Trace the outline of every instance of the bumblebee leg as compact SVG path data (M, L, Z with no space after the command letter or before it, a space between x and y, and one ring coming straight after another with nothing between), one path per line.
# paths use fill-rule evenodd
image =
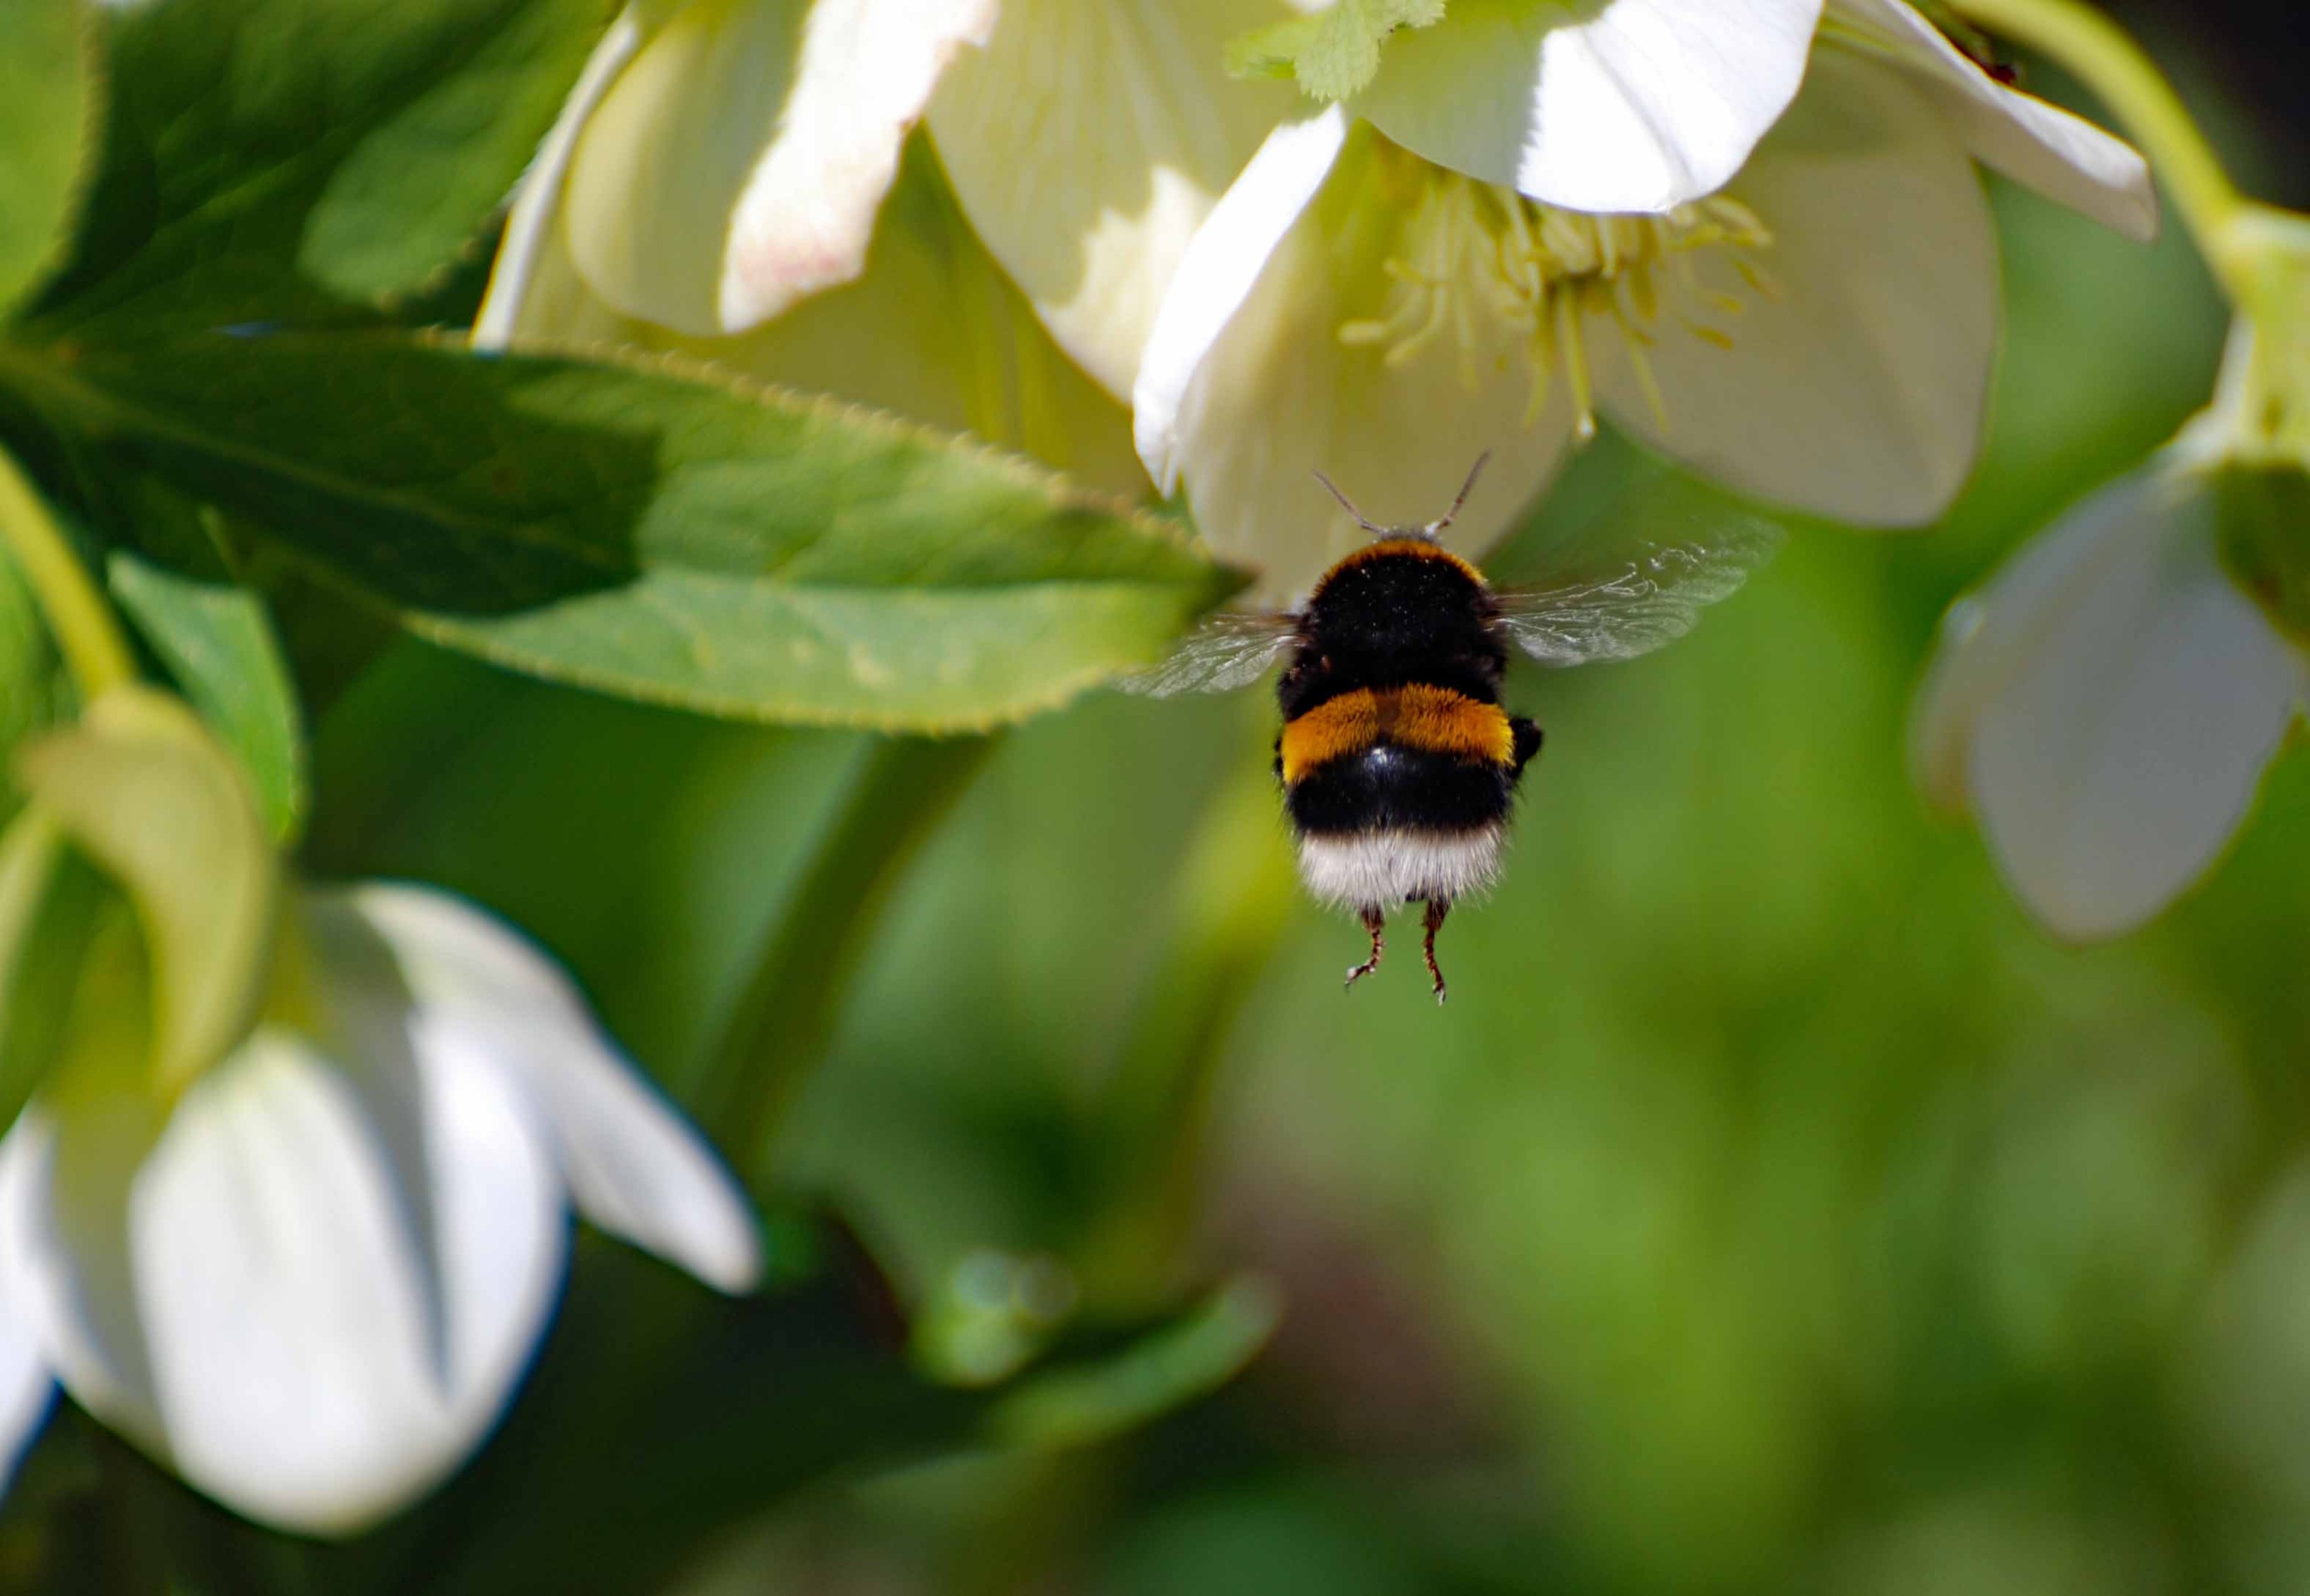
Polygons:
M1380 965L1384 950L1385 916L1379 907L1372 906L1362 909L1360 915L1362 924L1370 935L1370 953L1368 960L1348 970L1345 985L1350 989L1360 979L1375 971Z
M1427 902L1424 918L1425 932L1423 949L1426 966L1432 978L1434 995L1440 1005L1445 1002L1446 994L1446 982L1437 965L1435 951L1435 940L1447 915L1450 905L1447 898L1431 898Z

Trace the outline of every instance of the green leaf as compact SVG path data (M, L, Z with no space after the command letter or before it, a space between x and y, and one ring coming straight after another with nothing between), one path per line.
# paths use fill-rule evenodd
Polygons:
M84 988L84 965L106 891L100 878L65 845L62 831L51 818L35 810L22 812L0 837L0 1130L13 1123L24 1103L60 1063L69 1028L74 1011ZM122 1011L117 993L106 993L108 1011ZM141 1007L129 993L126 1010Z
M429 638L553 681L725 716L930 732L980 728L1038 711L1158 656L1189 623L1240 585L1240 577L1204 557L1177 525L1080 490L1022 461L832 401L804 399L665 363L592 364L564 359L481 356L448 344L408 337L215 336L123 355L91 347L46 376L51 406L70 412L121 467L148 469L308 557Z
M152 965L152 1079L165 1089L180 1089L238 1042L253 1021L265 988L279 890L278 866L241 770L181 702L147 689L124 687L98 698L74 726L29 744L15 758L18 778L28 793L123 889L135 905Z
M517 180L576 76L607 11L602 0L170 0L142 6L114 21L109 55L113 86L103 160L72 263L38 306L39 317L53 328L125 330L341 318L388 295L418 290L467 247Z
M300 830L308 801L303 729L295 690L263 599L227 579L203 580L122 550L112 552L108 564L109 583L113 594L176 682L240 760L257 796L268 835L283 846L293 842Z
M69 240L68 229L81 193L85 155L94 147L93 126L101 100L82 7L74 0L7 0L0 5L0 314L4 314L55 264Z
M1427 28L1442 20L1445 0L1342 0L1315 16L1294 18L1248 32L1231 42L1227 54L1227 69L1239 76L1295 77L1304 92L1320 100L1339 100L1359 92L1376 75L1385 39L1400 27Z
M70 709L74 691L36 603L12 559L0 552L0 757L9 754L28 738L48 729ZM20 799L12 788L0 788L0 817L13 813Z

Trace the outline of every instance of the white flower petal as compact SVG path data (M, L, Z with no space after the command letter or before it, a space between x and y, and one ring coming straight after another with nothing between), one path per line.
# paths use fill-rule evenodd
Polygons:
M1007 0L985 50L957 58L941 82L927 114L941 160L976 230L1031 301L1060 345L1116 397L1127 397L1164 288L1198 224L1266 134L1298 99L1288 84L1230 81L1221 67L1227 41L1266 18L1242 0Z
M1368 536L1313 479L1323 471L1376 524L1427 523L1446 508L1480 452L1492 452L1483 481L1445 540L1471 555L1489 548L1550 477L1570 433L1562 386L1537 419L1526 421L1532 377L1516 354L1524 337L1499 322L1500 309L1478 276L1454 285L1453 307L1472 317L1465 350L1449 327L1401 360L1379 345L1344 343L1341 328L1381 313L1393 287L1383 263L1398 253L1434 170L1361 129L1333 160L1321 118L1272 138L1196 239L1151 342L1138 395L1141 450L1151 470L1183 480L1200 531L1216 551L1261 566L1257 599L1289 602ZM1301 209L1298 192L1329 163L1320 191ZM1297 215L1269 253L1277 221Z
M2120 934L2155 915L2211 866L2248 810L2261 776L2310 690L2310 665L2222 570L2214 553L2212 502L2200 484L2152 471L2122 481L2080 507L2053 536L2072 547L2057 582L2019 565L2013 586L2000 577L1981 601L2001 627L1990 646L2027 629L2027 646L2010 645L2003 683L1979 697L1969 783L1989 845L2026 906L2060 936L2082 941Z
M864 270L877 211L896 174L905 133L922 114L942 74L962 45L985 43L996 15L996 0L813 0L804 27L798 70L774 139L749 177L737 204L718 291L719 330L739 333L777 315L804 296L853 279Z
M0 1494L4 1494L25 1453L39 1433L52 1403L56 1384L30 1328L6 1312L4 1301L0 1301Z
M720 332L720 284L737 200L773 137L795 76L800 44L795 13L768 0L689 0L647 39L587 116L570 154L562 208L562 230L577 266L595 293L623 314L694 334Z
M1277 249L1328 178L1345 141L1349 119L1336 105L1314 117L1277 127L1220 201L1186 250L1152 326L1133 396L1134 438L1141 459L1163 495L1172 494L1178 480L1177 429L1181 406L1220 336L1246 302Z
M1555 0L1455 0L1442 22L1400 32L1390 40L1377 77L1353 107L1399 143L1442 164L1563 207L1592 212L1661 212L1722 187L1793 98L1804 74L1821 0L1610 0L1571 7Z
M2064 109L1997 82L1903 0L1830 0L1830 20L1914 71L1926 84L1975 158L2044 195L2138 241L2149 241L2158 233L2159 215L2156 191L2145 160L2124 142Z
M1750 284L1720 250L1693 256L1699 284L1746 307L1730 315L1698 299L1666 273L1649 359L1666 417L1656 415L1608 322L1591 319L1601 386L1614 421L1723 482L1774 501L1854 523L1906 526L1934 520L1962 487L1978 454L1996 340L1998 271L1994 228L1973 168L1921 91L1880 64L1826 53L1817 57L1803 95L1728 192L1758 214L1775 241L1750 256L1770 294ZM1689 330L1693 324L1718 329L1729 350Z
M993 0L818 0L805 13L774 0L689 0L642 42L586 117L569 155L562 219L573 260L594 292L623 315L704 336L751 325L806 294L855 277L863 267L876 211L897 169L899 149L951 52L988 25Z
M413 1194L393 1180L377 1127L347 1076L294 1048L257 1045L194 1089L135 1186L131 1216L137 1286L170 1454L186 1479L252 1517L314 1532L359 1530L405 1505L460 1463L494 1425L544 1326L566 1258L567 1232L552 1172L521 1104L499 1080L454 1057L415 1060L430 1184ZM427 1277L439 1271L441 1319L428 1313ZM417 1226L421 1212L432 1233L433 1259Z
M68 1115L53 1113L42 1098L27 1106L0 1147L0 1288L13 1319L29 1331L58 1379L88 1408L150 1451L167 1456L151 1360L138 1313L130 1259L128 1203L135 1172L154 1146L166 1123L166 1109L140 1093L76 1093Z
M569 160L581 131L604 96L641 46L646 31L634 6L628 5L599 42L518 187L471 337L477 348L503 349L519 323L542 256L559 240L561 204Z
M365 886L347 890L345 901L390 943L416 997L420 1037L457 1039L499 1068L511 1070L554 1141L562 1172L578 1207L597 1225L682 1265L720 1290L749 1289L760 1276L759 1237L746 1201L709 1147L664 1099L610 1048L578 993L559 969L510 929L446 894L406 887Z
M496 1074L441 1057L367 1061L361 1070L413 1073L427 1180L421 1192L404 1188L356 1080L280 1031L263 1031L187 1092L156 1142L141 1138L124 1098L111 1124L85 1101L29 1115L34 1135L7 1159L0 1272L13 1292L30 1280L41 1340L76 1399L230 1506L272 1524L308 1532L351 1532L398 1508L455 1467L482 1439L503 1406L543 1323L565 1260L567 1230L553 1173L522 1105Z
M1918 695L1910 733L1912 776L1929 803L1952 816L1970 811L1972 744L1981 717L2039 640L2044 616L2056 612L2103 554L2104 518L2096 501L2032 538L2000 569L1989 587L1959 599L1945 617L1935 655Z
M39 1357L39 1338L32 1334L32 1327L7 1310L7 1298L0 1295L0 1495L7 1495L7 1488L48 1415L48 1406L56 1398L56 1376L48 1374L48 1359Z

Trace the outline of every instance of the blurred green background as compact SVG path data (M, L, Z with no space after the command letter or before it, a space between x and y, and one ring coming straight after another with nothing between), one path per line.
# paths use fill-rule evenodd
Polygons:
M1686 643L1636 664L1515 676L1509 701L1546 725L1507 881L1444 933L1452 1002L1437 1009L1409 951L1343 998L1359 932L1298 897L1265 768L1272 708L1263 692L1199 703L1097 696L978 748L734 727L567 694L406 643L344 696L319 732L316 869L436 880L505 912L569 963L619 1037L718 1132L760 1127L759 1189L782 1206L808 1193L843 1210L916 1318L919 1358L961 1387L1006 1375L1047 1324L1156 1314L1246 1273L1272 1286L1283 1316L1265 1352L1220 1392L1117 1439L908 1461L902 1443L848 1461L841 1432L883 1420L807 1372L749 1391L746 1425L810 1432L841 1468L770 1476L658 1583L680 1592L1093 1592L1111 1596L1792 1591L1894 1596L2310 1590L2310 760L2282 761L2241 845L2206 887L2145 933L2090 952L2054 946L2000 889L1977 837L1926 817L1904 770L1909 697L1942 608L2036 524L2165 438L2208 392L2222 311L2182 240L2140 251L2028 196L2002 189L2010 319L1989 457L1959 510L1930 536L1808 531ZM588 1369L639 1367L659 1326L708 1311L652 1265L588 1249L544 1368L476 1472L502 1482L580 1461L613 1479L661 1456L584 1454L587 1432L541 1418ZM588 1299L656 1302L615 1349L586 1342ZM458 1589L590 1588L516 1556ZM72 1488L47 1452L25 1487L35 1502ZM462 1545L521 1530L477 1509ZM84 1434L97 1470L131 1465Z

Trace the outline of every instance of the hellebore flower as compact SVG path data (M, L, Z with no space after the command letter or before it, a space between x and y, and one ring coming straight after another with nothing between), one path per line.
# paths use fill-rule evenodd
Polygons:
M135 1037L94 1037L73 1051L0 1147L0 1458L21 1449L57 1380L90 1411L226 1505L267 1523L313 1533L352 1532L405 1504L451 1471L486 1436L519 1380L552 1310L569 1253L569 1208L728 1292L748 1289L759 1273L758 1242L744 1199L698 1135L613 1052L567 979L507 927L442 893L413 887L368 885L287 894L263 1011L251 1035L176 1093L156 1089ZM134 1001L113 1007L135 1028Z
M758 0L664 0L631 5L602 42L519 193L474 336L485 347L521 338L682 349L772 381L838 395L1021 447L1096 482L1143 490L1123 411L1148 329L1177 261L1217 196L1291 100L1282 85L1231 82L1221 70L1225 39L1269 8L1211 0L821 0L803 7ZM936 160L906 148L916 122L926 122Z
M1269 597L1292 596L1359 539L1358 528L1305 486L1309 469L1324 469L1375 521L1418 520L1449 493L1481 446L1508 486L1455 525L1459 547L1480 553L1551 476L1568 446L1592 435L1599 416L1731 487L1797 508L1864 525L1919 525L1939 515L1967 476L1978 447L1998 318L1996 242L1976 159L2137 238L2155 230L2155 197L2139 156L2088 124L1999 83L1898 0L1837 0L1824 17L1795 0L1617 0L1598 9L1463 0L1434 28L1400 34L1364 96L1272 134L1190 245L1149 341L1133 397L1136 445L1160 489L1184 482L1198 524L1217 550L1264 564Z
M2080 941L2118 935L2151 918L2211 868L2248 813L2263 773L2310 701L2310 225L2287 218L2272 230L2297 263L2293 303L2278 317L2236 324L2215 403L2142 469L2100 491L2028 544L1977 594L1953 605L1918 706L1912 752L1919 785L1940 808L1975 811L2000 870L2028 910L2060 937Z

